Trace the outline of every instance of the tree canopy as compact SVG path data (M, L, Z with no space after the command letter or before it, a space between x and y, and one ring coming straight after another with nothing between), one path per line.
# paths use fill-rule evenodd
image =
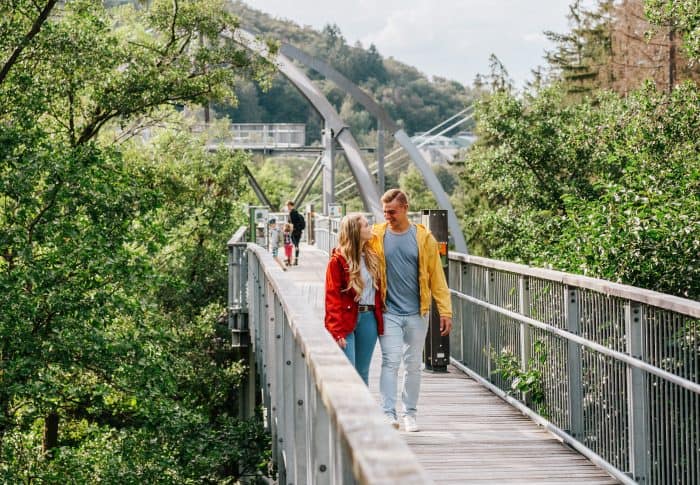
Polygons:
M241 78L266 82L273 66L232 44L218 41L219 32L237 27L237 20L219 0L152 1L147 9L126 5L112 10L90 0L42 1L13 0L0 4L0 310L0 481L10 483L50 482L173 483L232 480L264 470L270 446L259 421L241 422L233 414L242 369L228 343L226 327L218 322L224 308L226 256L223 245L244 218L236 195L244 190L243 154L224 151L208 154L203 139L191 134L178 110L210 100L235 102L234 86Z

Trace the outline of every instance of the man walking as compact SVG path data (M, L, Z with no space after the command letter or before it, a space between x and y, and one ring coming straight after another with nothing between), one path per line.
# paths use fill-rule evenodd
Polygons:
M299 253L299 243L301 238L302 232L305 228L305 222L304 218L295 208L295 203L289 199L286 204L289 214L289 222L292 224L293 228L291 236L295 251L295 255L293 265L298 265Z
M402 358L405 370L402 400L404 407L404 431L413 432L420 430L416 421L417 403L420 390L422 357L428 326L427 319L432 296L436 302L440 316L440 335L448 335L452 327L450 294L439 255L437 241L423 225L411 223L408 218L408 200L405 193L397 189L390 189L381 198L386 223L374 225L371 246L380 257L382 279L387 283L381 287L385 290L384 334L379 337L382 354L382 364L380 378L380 388L382 407L387 421L395 428L399 428L396 410L396 400L398 371Z

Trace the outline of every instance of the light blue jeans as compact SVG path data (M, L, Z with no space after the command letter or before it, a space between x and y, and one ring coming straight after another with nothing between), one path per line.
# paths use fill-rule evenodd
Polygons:
M358 312L358 318L355 330L346 337L346 348L342 349L365 383L368 385L369 371L371 361L378 335L377 330L377 323L373 312Z
M379 337L380 344L382 351L382 364L380 378L380 389L382 406L384 413L396 418L396 399L398 379L398 372L402 357L405 371L402 395L402 400L404 407L404 415L416 416L417 404L420 391L422 358L428 326L426 319L418 314L403 316L384 313L384 335Z

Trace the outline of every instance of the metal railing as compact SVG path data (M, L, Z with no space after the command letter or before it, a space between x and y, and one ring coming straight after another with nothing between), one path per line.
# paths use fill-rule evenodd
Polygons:
M267 423L272 434L273 458L277 466L279 483L309 484L398 483L421 484L432 482L398 433L386 424L378 406L357 373L329 334L324 330L322 311L309 305L310 295L323 290L321 284L298 285L275 263L270 254L259 246L249 243L244 253L247 269L247 309L254 358L250 366L257 369L267 416Z
M318 214L314 216L314 223L313 225L315 246L329 254L332 248L337 247L338 241L338 235L339 225L341 218L337 217L331 217ZM421 223L422 212L409 212L409 218L411 221ZM363 213L370 224L374 223L374 216L369 213Z
M230 125L226 134L218 133L209 143L215 144L221 143L238 148L296 148L305 146L305 124L299 123L239 123ZM193 131L200 132L206 129L206 125L198 125L193 127Z
M338 241L338 233L340 218L335 218L316 214L313 226L314 230L314 236L315 246L329 254L330 254L331 249L337 247Z
M453 297L454 328L450 338L453 363L540 423L624 483L665 484L698 484L700 480L700 303L606 281L455 253L450 255L450 279ZM532 380L525 390L540 386L544 396L534 403L531 395L515 390L514 379ZM498 371L510 362L520 367L520 374L504 374Z

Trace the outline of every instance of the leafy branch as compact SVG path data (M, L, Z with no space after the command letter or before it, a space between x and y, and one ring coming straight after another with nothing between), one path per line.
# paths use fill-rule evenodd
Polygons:
M517 357L511 352L503 352L499 354L491 348L491 356L497 367L492 373L498 374L503 378L510 381L511 394L518 392L522 393L524 401L536 409L537 413L544 417L548 416L542 371L540 366L547 361L548 355L546 351L544 342L538 340L533 344L534 356L528 360L527 368L523 370Z

